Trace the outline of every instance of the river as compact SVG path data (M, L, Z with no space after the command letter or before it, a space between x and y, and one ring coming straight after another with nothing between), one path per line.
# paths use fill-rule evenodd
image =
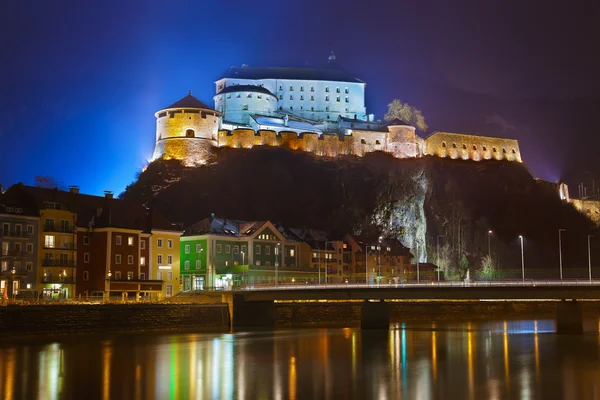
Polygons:
M469 323L397 323L387 331L362 331L355 328L285 329L239 333L148 334L98 335L80 336L44 341L20 341L16 344L0 342L0 399L232 399L460 399L551 398L580 399L600 398L600 338L596 332L570 336L554 335L554 320L521 320Z

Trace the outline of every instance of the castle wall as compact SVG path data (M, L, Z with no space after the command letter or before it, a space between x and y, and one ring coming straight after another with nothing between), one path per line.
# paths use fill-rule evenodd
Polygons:
M156 141L163 139L177 137L185 137L189 135L193 135L192 137L212 140L216 138L219 125L219 116L213 112L196 109L170 109L157 112L156 129Z
M160 159L171 160L169 159L181 160L187 166L203 165L212 157L212 150L216 145L215 141L198 138L179 138L175 137L159 140L156 144L153 159Z
M363 156L367 153L375 151L386 151L387 136L388 132L373 131L357 130L353 130L352 133L353 141L352 146L349 150L349 154L359 156Z
M576 209L580 212L588 217L592 221L597 225L600 226L600 201L590 200L571 199L571 202Z
M389 133L386 139L386 151L398 158L413 158L417 156L416 140L415 127L402 125L388 126Z
M250 115L254 114L265 115L272 115L277 107L277 100L274 96L261 93L246 91L227 93L214 95L215 108L220 112L225 114L227 121L244 124L250 123Z
M444 132L436 132L425 140L426 154L433 155L444 158L446 157L454 159L469 159L477 161L491 159L521 162L521 158L518 141L510 139L477 136Z

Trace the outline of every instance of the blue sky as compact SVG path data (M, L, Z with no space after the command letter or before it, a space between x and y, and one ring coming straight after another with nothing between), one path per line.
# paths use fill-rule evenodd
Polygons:
M600 173L592 148L598 144L596 119L600 113L600 84L595 75L600 68L600 10L593 2L549 8L544 2L459 2L433 1L411 2L374 0L369 2L325 1L280 2L270 1L72 1L7 0L0 16L0 43L4 52L0 66L0 183L6 186L20 181L33 185L35 175L51 176L65 185L80 185L82 192L123 191L152 154L154 143L154 112L186 95L188 90L207 104L213 104L214 82L230 65L318 66L324 64L331 49L345 68L367 82L367 110L381 118L392 98L400 98L423 110L431 129L519 138L524 159L533 174L550 180L587 170Z

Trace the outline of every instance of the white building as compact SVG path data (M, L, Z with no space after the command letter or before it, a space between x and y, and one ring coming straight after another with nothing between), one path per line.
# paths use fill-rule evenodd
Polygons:
M319 69L311 68L255 67L246 66L229 68L222 78L216 81L215 109L223 114L223 127L227 129L243 126L255 126L257 117L265 116L283 118L288 114L291 125L295 122L302 123L304 129L311 124L315 128L306 130L316 132L333 123L337 123L341 117L359 121L368 121L374 118L367 115L365 104L365 82L355 78L335 64L335 57L331 56L328 68ZM289 125L271 127L278 131Z

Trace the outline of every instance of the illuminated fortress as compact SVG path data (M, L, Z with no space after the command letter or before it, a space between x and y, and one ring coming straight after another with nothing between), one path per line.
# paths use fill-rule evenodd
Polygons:
M517 140L441 132L435 132L426 138L420 137L413 126L399 120L384 123L376 121L373 114L368 114L365 105L365 83L353 77L336 64L335 57L331 55L328 68L318 69L310 68L248 67L232 67L217 81L213 109L190 94L156 113L156 144L153 159L178 159L188 166L201 165L209 161L213 147L250 148L257 146L278 146L329 157L344 155L362 156L370 152L381 151L400 159L421 157L427 155L457 159L485 160L490 159L522 162Z

